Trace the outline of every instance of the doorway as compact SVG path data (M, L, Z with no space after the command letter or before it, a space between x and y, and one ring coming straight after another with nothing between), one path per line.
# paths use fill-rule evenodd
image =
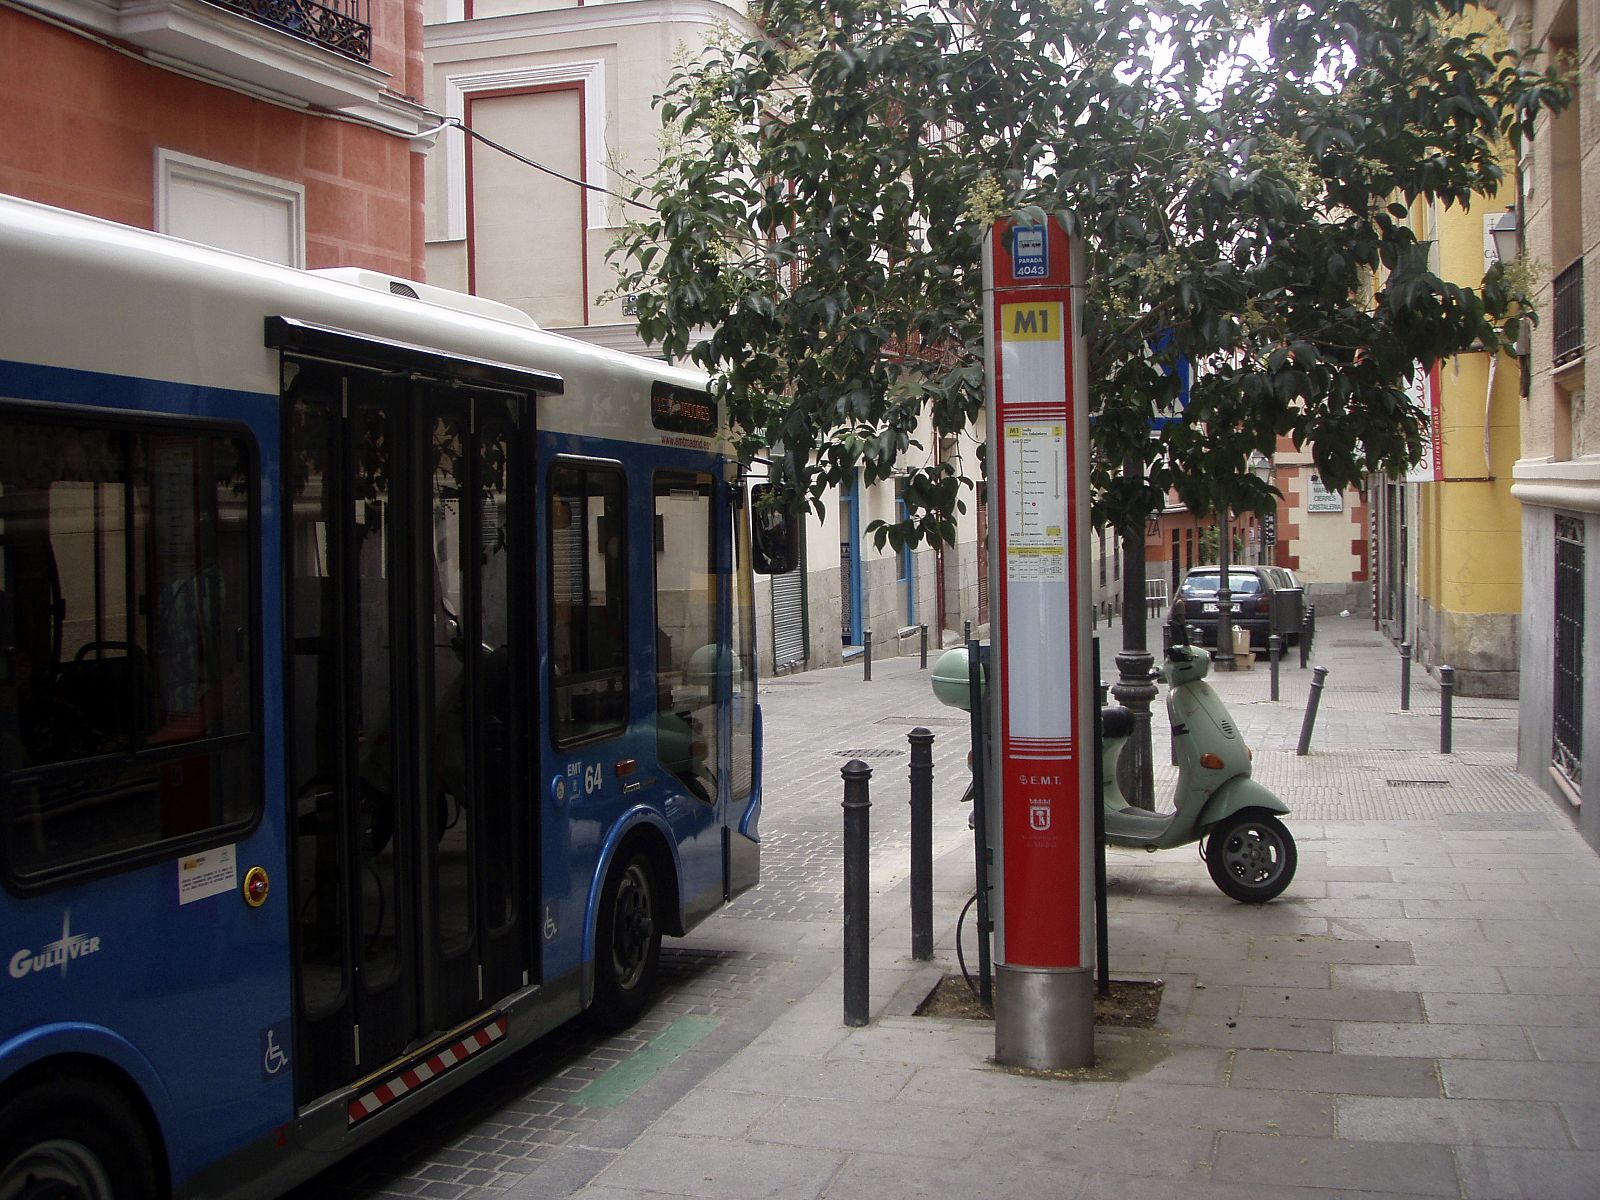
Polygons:
M297 1100L303 1103L359 1078L452 1028L530 980L533 967L528 930L531 861L529 623L535 571L527 491L532 481L528 398L359 368L285 360L285 568L289 639L285 688L295 867Z

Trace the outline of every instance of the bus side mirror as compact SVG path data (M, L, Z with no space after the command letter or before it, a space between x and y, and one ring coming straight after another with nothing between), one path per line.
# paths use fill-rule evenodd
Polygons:
M779 501L771 484L756 484L751 489L752 544L752 567L755 573L766 575L786 574L799 567L801 523L797 512Z

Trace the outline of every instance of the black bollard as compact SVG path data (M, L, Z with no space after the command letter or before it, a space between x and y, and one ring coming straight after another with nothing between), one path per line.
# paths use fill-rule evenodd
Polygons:
M912 931L911 952L913 960L927 961L933 958L932 879L933 873L932 854L933 732L919 726L908 733L910 745L910 879Z
M1307 708L1304 716L1297 749L1297 756L1304 756L1308 754L1312 734L1317 714L1321 694L1328 671L1325 667L1319 666L1314 668Z
M1279 672L1282 644L1282 638L1275 633L1268 638L1270 666L1270 699L1275 702L1280 699L1280 683Z
M1453 667L1442 665L1439 670L1441 716L1440 739L1440 754L1452 754L1453 695L1455 686L1455 671Z
M920 627L920 670L926 670L928 666L928 626L924 622Z
M963 645L972 642L971 632L972 624L970 620L964 620L963 625Z
M844 948L844 1023L848 1026L863 1026L868 1023L869 991L870 898L868 876L870 781L872 770L865 762L853 759L842 768L844 783L844 841Z
M863 660L864 664L864 673L863 678L864 682L870 682L872 678L872 642L873 636L871 630L865 630L864 635Z
M1401 662L1400 689L1400 708L1402 712L1409 711L1410 703L1410 684L1412 653L1412 648L1410 642L1402 642L1399 647Z
M1303 612L1298 641L1299 653L1299 666L1302 670L1307 667L1311 648L1311 631L1312 607L1307 605Z

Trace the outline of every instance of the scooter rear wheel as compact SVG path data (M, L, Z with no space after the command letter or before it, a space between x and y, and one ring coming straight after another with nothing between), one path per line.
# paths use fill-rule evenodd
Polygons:
M1297 864L1297 853L1293 837L1277 817L1263 809L1242 809L1215 825L1206 842L1206 862L1213 881L1227 896L1244 903L1263 903L1277 897L1292 880Z

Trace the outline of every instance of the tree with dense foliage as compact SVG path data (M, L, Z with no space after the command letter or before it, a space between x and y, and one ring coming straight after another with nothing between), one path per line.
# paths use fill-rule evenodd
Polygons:
M940 435L966 430L983 406L980 249L994 219L1058 214L1087 243L1089 275L1086 301L1097 514L1122 529L1138 529L1172 486L1195 509L1261 507L1268 490L1245 469L1251 451L1272 452L1280 433L1311 447L1327 485L1339 488L1371 469L1398 473L1419 454L1422 430L1402 390L1416 363L1502 342L1523 298L1495 268L1476 289L1442 281L1408 213L1411 203L1472 204L1499 189L1506 136L1530 130L1539 109L1566 103L1564 83L1505 48L1497 26L1475 29L1456 0L1178 0L1128 6L1083 0L759 0L748 36L727 35L678 68L658 103L665 128L661 160L634 193L652 214L629 225L612 252L645 339L708 370L749 451L771 454L781 486L814 502L859 466L870 484L906 468L907 521L877 531L894 543L953 540L956 510L977 466L907 456L925 413ZM1152 438L1151 417L1174 408L1178 359L1195 364L1188 408Z

